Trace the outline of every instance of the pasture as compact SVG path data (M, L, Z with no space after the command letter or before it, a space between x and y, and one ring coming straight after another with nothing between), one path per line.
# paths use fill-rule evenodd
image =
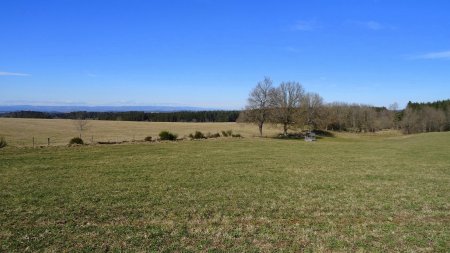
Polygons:
M262 138L227 139L123 145L33 148L19 148L10 146L0 150L0 251L10 252L37 251L230 251L234 252L307 251L412 251L447 252L450 247L450 132L402 136L398 135L380 135L368 136L347 134L324 138L311 144L300 140L282 140ZM256 127L226 124L210 125L196 124L184 131L168 129L181 134L197 131L232 129L246 136L256 135ZM95 124L130 126L129 133L141 133L144 138L155 123L95 122ZM43 131L64 135L62 125L36 131L36 135ZM2 134L14 134L15 129L4 131L9 119L0 119Z
M142 140L147 136L157 137L160 131L168 130L177 134L181 137L187 136L197 130L206 133L216 133L225 130L231 130L236 133L240 133L245 137L250 137L259 135L257 128L253 125L248 124L226 123L196 123L168 122L141 122L119 121L111 121L91 120L88 124L87 130L82 133L84 140L89 144L93 138L94 142L103 141L116 141L120 142L125 141ZM9 145L16 146L32 146L32 140L34 136L36 146L46 146L48 137L51 141L51 145L67 145L71 138L79 136L74 120L56 119L32 119L10 118L0 118L0 136L4 136L7 140ZM268 127L264 134L270 136L280 132L278 128Z

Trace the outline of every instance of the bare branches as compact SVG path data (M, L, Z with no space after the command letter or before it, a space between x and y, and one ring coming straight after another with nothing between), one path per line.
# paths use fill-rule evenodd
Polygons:
M273 103L273 118L274 122L279 123L283 125L283 134L287 135L287 129L297 122L300 115L300 107L302 99L304 95L304 90L300 83L296 82L282 82L279 87L274 90L271 95Z
M288 135L287 130L297 128L312 130L320 129L359 132L373 132L384 129L402 129L407 133L438 131L447 131L450 127L450 112L447 108L450 100L428 104L408 103L406 110L399 110L397 103L392 104L389 108L358 104L341 103L337 102L325 104L322 97L316 93L306 93L299 82L283 82L277 87L273 87L271 78L265 77L262 81L258 82L255 88L250 92L246 109L240 116L238 120L254 123L258 125L260 135L262 136L263 125L268 122L283 126L283 135Z
M246 108L247 109L246 113L247 119L248 121L255 122L258 126L261 137L263 133L262 131L264 123L268 120L270 104L271 104L271 98L270 93L271 95L273 89L272 85L272 81L269 77L265 77L263 81L258 82L256 87L252 91L249 96L248 100L248 104Z
M297 82L282 82L279 87L273 88L271 78L265 77L263 81L259 82L249 95L247 109L244 116L245 120L258 124L260 134L262 137L262 130L264 123L270 120L275 123L283 125L284 133L287 136L287 130L295 123L299 121L300 106L304 95L304 88Z
M302 97L302 114L303 124L309 127L309 128L316 129L324 125L323 123L325 116L325 112L323 102L323 98L319 94L315 93L308 93Z
M80 134L80 138L82 138L82 132L88 129L89 127L89 123L88 119L81 117L78 118L73 120L74 125L76 129L79 133Z

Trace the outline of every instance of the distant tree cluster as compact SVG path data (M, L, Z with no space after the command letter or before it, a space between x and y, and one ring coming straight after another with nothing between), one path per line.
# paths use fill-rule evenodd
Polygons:
M359 132L373 132L384 129L394 128L398 123L398 112L395 110L389 110L384 107L375 107L367 105L356 104L338 103L334 103L326 104L323 109L323 113L320 121L322 124L319 128L327 130Z
M450 100L440 101L432 103L409 103L405 110L400 111L396 103L387 108L367 105L342 103L337 102L325 104L320 94L306 92L298 82L282 82L278 87L274 87L272 80L266 76L262 81L258 82L255 88L250 92L246 108L239 117L239 121L255 123L258 127L260 135L263 135L263 125L267 123L276 124L283 127L283 135L287 135L288 129L327 130L358 132L373 132L384 129L401 129L406 133L411 133L435 131L450 131L450 118L449 114Z
M415 103L409 102L406 108L403 113L402 123L401 121L403 131L406 133L435 132L434 131L450 131L450 100L445 100L429 103Z
M240 111L220 111L191 111L169 112L160 112L162 113L152 112L133 111L125 112L81 112L59 113L52 113L28 111L22 111L5 113L0 116L4 117L19 118L32 118L55 119L86 119L109 120L134 121L170 122L235 122L239 115Z

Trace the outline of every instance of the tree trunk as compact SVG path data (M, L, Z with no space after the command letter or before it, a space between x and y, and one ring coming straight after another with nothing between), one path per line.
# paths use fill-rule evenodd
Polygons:
M262 138L263 132L263 123L262 122L258 124L260 135Z

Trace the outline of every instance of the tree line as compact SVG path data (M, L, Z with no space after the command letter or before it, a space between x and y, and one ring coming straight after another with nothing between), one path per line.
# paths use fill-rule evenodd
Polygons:
M323 98L317 93L306 92L299 82L283 82L277 87L273 86L273 82L269 77L265 77L262 81L258 82L249 95L246 109L240 114L239 121L255 123L258 127L260 135L263 135L263 126L267 123L280 125L283 129L283 134L287 135L289 129L319 130L327 130L361 132L373 132L384 129L400 129L407 133L412 133L436 131L450 131L450 117L449 112L450 100L439 101L431 103L415 103L409 102L405 110L399 110L396 102L389 107L377 107L361 104L352 104L339 102L329 103L324 103Z
M108 120L131 121L169 122L235 122L239 115L240 111L223 111L218 110L214 111L190 111L168 112L144 112L140 111L118 112L90 112L82 111L78 112L62 113L37 112L35 111L22 111L5 113L0 115L1 117L22 118L62 119L85 119Z
M402 128L405 133L436 132L435 131L450 131L450 99L429 103L415 103L409 102L406 108L403 113L402 124Z
M385 129L398 129L408 134L413 133L450 130L450 99L427 103L417 103L409 102L404 110L400 110L395 102L389 108L339 102L325 103L323 99L319 94L305 91L300 83L293 81L283 82L275 87L270 77L266 77L258 82L249 95L246 108L242 111L190 111L168 112L147 112L139 111L117 112L86 112L54 113L30 111L20 111L0 114L0 117L56 119L87 119L162 122L245 122L257 124L260 135L263 135L263 128L266 123L280 125L283 129L283 134L287 135L289 129L314 130L327 130L357 132L373 132Z

